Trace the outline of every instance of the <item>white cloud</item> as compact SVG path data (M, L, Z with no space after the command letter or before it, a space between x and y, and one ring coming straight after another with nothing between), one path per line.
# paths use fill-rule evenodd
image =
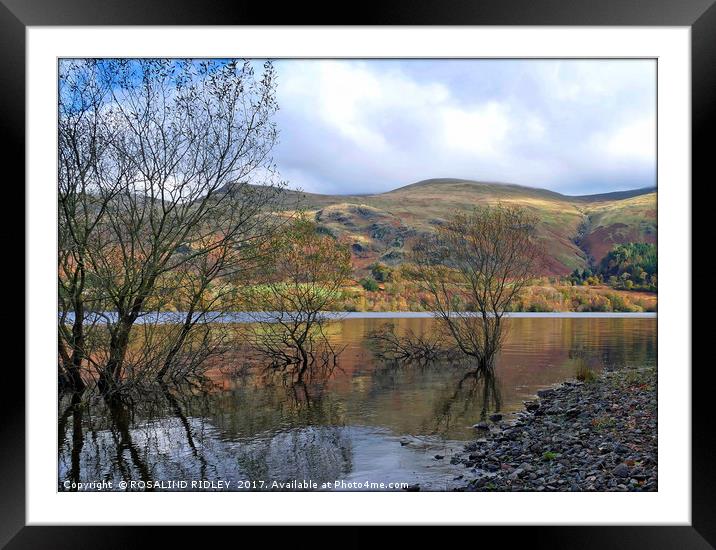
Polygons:
M655 148L656 128L655 119L651 117L645 117L628 123L616 129L611 136L603 136L604 151L611 156L618 158L631 159L647 162L651 162L655 160L654 153Z
M362 117L362 110L371 104L380 101L384 95L379 82L375 76L364 70L352 70L346 65L336 62L326 62L319 66L318 78L320 83L317 109L325 123L333 126L343 135L349 138L357 145L372 151L386 150L387 146L384 136L378 132L373 130Z
M501 155L505 140L509 132L513 128L513 124L509 117L509 108L495 101L491 101L472 109L466 109L449 106L443 106L440 111L444 127L445 142L448 147L482 155Z
M281 60L278 64L281 143L274 154L280 170L291 186L315 192L344 193L380 192L429 177L456 177L509 182L546 187L563 192L599 192L654 184L655 69L652 61L463 60Z
M315 117L324 125L367 152L390 152L389 136L380 130L381 114L395 110L420 109L439 104L448 98L449 92L439 84L422 85L397 74L379 74L373 71L368 62L352 62L327 60L319 62L302 61L282 63L283 74L279 91L281 103L290 106L298 103L306 115Z

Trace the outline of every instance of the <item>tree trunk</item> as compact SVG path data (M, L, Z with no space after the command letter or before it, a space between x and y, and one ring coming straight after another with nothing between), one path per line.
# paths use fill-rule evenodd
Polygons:
M105 394L118 386L121 379L122 368L129 341L129 336L134 320L127 317L120 319L117 329L112 334L110 340L109 358L100 376L98 383L98 387L101 393Z
M181 331L175 344L168 353L166 358L162 367L158 372L156 376L157 381L162 382L167 373L171 367L171 365L184 343L189 333L194 325L192 321L194 310L192 306L187 314L183 325Z
M142 310L143 303L147 294L143 294L134 300L131 310L128 313L120 314L116 329L112 333L110 340L109 353L109 359L102 372L98 384L99 389L101 393L105 394L118 386L122 377L122 369L128 346L130 333L134 323ZM149 284L153 284L153 280Z
M85 275L84 270L84 266L80 263L76 275L77 283L75 287L72 302L74 313L74 319L72 327L71 352L71 361L64 364L68 381L72 390L78 393L83 392L86 386L81 376L81 370L82 362L85 356L84 306L82 295L84 288Z
M85 388L85 384L81 376L81 369L82 363L85 353L85 342L84 327L83 323L84 319L84 314L83 307L80 305L79 312L75 311L75 318L72 331L73 337L72 361L68 369L68 377L75 392L81 393Z
M298 375L298 381L301 382L304 374L308 368L309 362L308 354L306 350L301 346L299 350L301 357L301 366Z
M58 349L60 361L58 363L58 386L60 393L61 393L71 388L72 383L69 377L69 370L71 363L71 359L63 343L61 335L58 339Z

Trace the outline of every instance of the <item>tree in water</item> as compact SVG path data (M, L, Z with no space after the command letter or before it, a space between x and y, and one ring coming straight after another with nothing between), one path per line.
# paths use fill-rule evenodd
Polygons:
M177 330L161 332L165 337L152 343L157 377L163 379L178 362L188 342L193 346L192 359L207 357L197 348L205 340L190 337L214 304L209 297L216 282L239 271L244 258L249 264L276 227L268 213L280 190L270 154L278 135L272 118L276 110L274 68L267 62L258 77L251 63L234 60L153 59L81 59L61 61L59 84L59 197L60 375L78 392L85 386L80 370L90 371L104 394L118 389L126 378L138 321L180 287L185 289L186 316ZM100 349L90 350L87 343L90 330ZM102 319L94 328L87 324Z
M541 246L535 241L534 232L537 220L522 207L499 205L480 207L468 213L457 213L445 224L439 227L436 234L425 238L415 247L414 258L417 279L423 292L424 306L434 312L441 324L448 339L465 355L473 359L479 371L493 370L495 358L503 343L505 325L502 319L522 289L529 282L541 257Z
M332 237L318 232L314 223L300 213L276 235L270 246L272 261L266 262L256 275L256 285L246 287L246 303L256 312L251 336L260 353L270 359L272 366L289 369L300 381L310 366L320 359L325 362L335 360L336 354L324 330L331 319L325 313L334 308L342 296L342 287L352 273L349 248Z

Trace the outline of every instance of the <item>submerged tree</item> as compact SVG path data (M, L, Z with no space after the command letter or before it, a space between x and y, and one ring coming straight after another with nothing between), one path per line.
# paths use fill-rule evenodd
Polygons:
M114 390L123 379L133 328L149 307L166 302L181 288L186 315L178 331L168 331L156 358L158 378L162 378L178 359L185 344L201 345L202 339L190 339L190 334L217 302L209 298L223 278L252 267L276 225L267 214L281 187L273 184L275 170L269 155L278 135L273 119L276 109L274 68L267 62L259 78L250 63L231 60L102 59L61 62L59 96L60 364L76 389L81 389L80 365L93 365L102 392ZM86 347L88 320L102 318L103 352L93 355ZM112 315L93 315L110 310Z
M435 235L425 238L415 248L416 275L425 297L425 306L435 312L447 335L462 352L477 362L478 371L492 369L494 359L503 342L504 331L503 316L533 274L542 250L535 241L534 234L536 219L523 208L499 204L495 206L476 208L471 213L458 213L445 224L439 227Z
M331 237L316 231L316 224L299 214L269 244L273 260L265 263L257 273L256 284L246 288L246 302L257 312L252 337L261 353L270 358L274 365L294 368L297 378L301 380L308 368L322 353L325 360L336 357L324 330L329 319L325 312L334 308L342 294L342 287L351 274L350 253L348 247Z
M385 362L406 364L410 363L419 364L428 364L440 361L457 359L457 354L454 346L448 346L439 333L427 332L421 332L417 333L411 329L407 329L405 334L397 334L394 323L388 323L368 333L368 340L372 352L375 357Z

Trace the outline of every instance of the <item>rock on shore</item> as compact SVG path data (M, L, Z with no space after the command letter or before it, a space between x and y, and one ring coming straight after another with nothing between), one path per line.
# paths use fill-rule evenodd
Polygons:
M478 440L466 446L464 454L453 456L452 463L464 463L471 471L465 478L470 481L463 491L657 491L657 416L656 369L609 371L590 382L569 381L556 388L538 391L539 400L525 403L525 411L518 413L514 421L503 424L495 421L488 429L477 432Z

